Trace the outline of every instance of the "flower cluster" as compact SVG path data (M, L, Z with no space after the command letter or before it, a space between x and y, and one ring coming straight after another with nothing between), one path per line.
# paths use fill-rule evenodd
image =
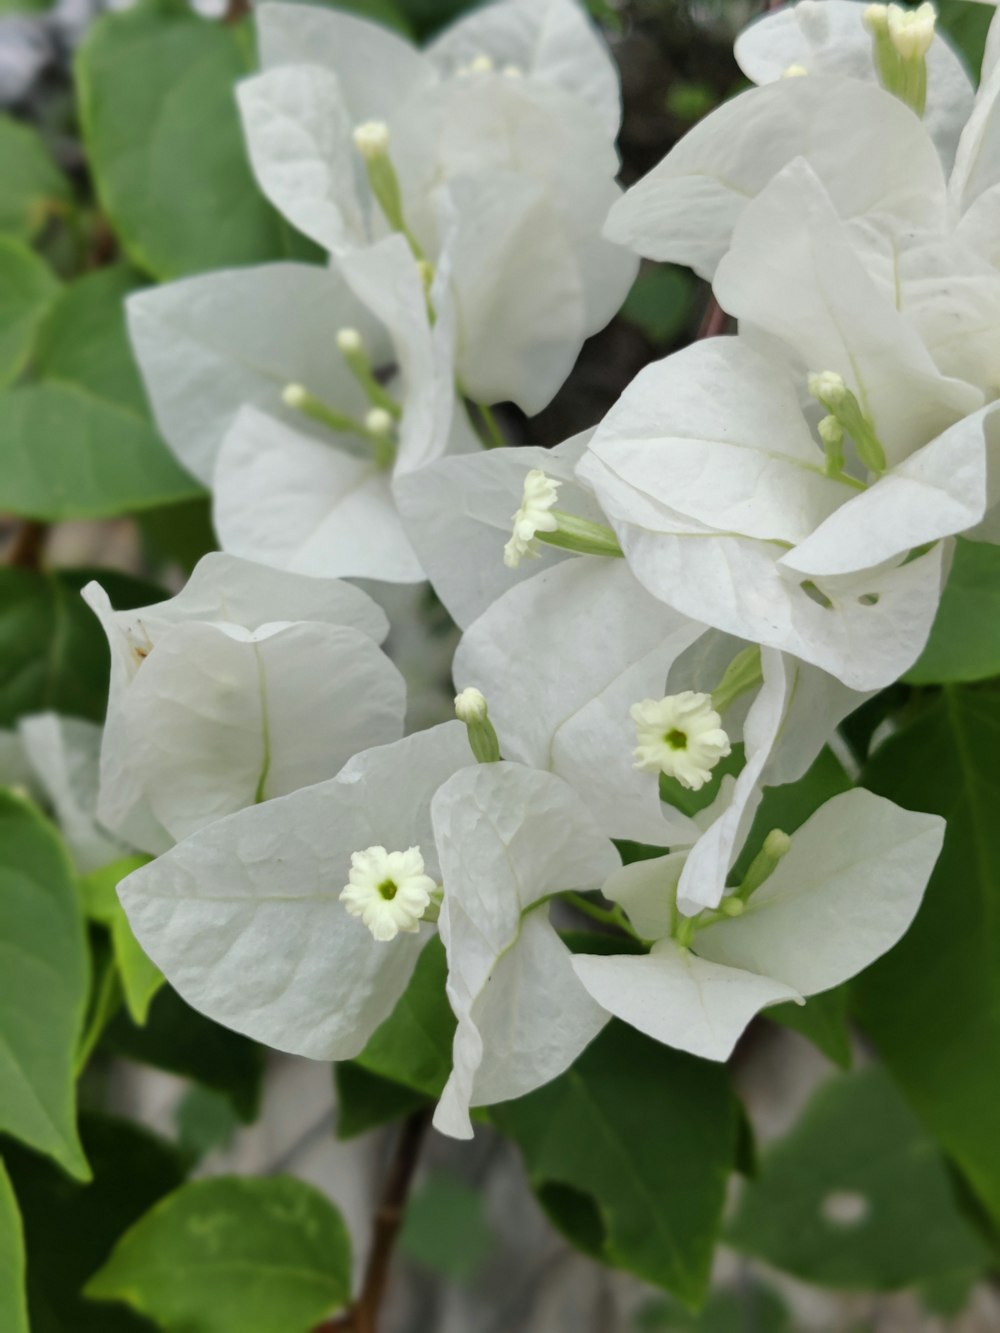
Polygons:
M626 195L616 186L619 83L609 54L576 0L496 0L420 51L374 24L319 7L266 3L256 9L263 69L238 90L250 157L261 188L291 222L329 252L326 268L289 262L186 279L130 298L129 326L160 428L179 458L211 487L222 554L205 559L180 597L139 611L113 612L97 586L87 592L110 637L114 674L101 760L100 820L118 839L158 856L120 886L137 939L187 1001L219 1021L283 1050L334 1061L357 1055L403 994L426 940L441 935L456 1026L452 1073L435 1118L444 1133L471 1135L470 1108L522 1095L563 1072L612 1015L677 1048L722 1061L759 1009L837 986L891 947L913 920L942 842L942 822L856 788L831 799L790 834L757 818L765 789L800 779L849 713L912 666L930 633L956 534L992 539L1000 441L1000 20L994 23L980 91L936 30L933 8L807 0L762 17L740 36L735 53L754 87L711 114ZM585 338L616 313L641 256L687 264L708 280L739 333L705 339L643 370L596 428L550 449L480 447L473 428L499 400L538 412L562 384ZM378 604L347 580L429 582L463 633L453 664L457 719L406 735L402 679L380 646L388 628ZM567 904L605 924L612 951L575 953L559 930ZM620 845L637 841L648 854L623 867Z

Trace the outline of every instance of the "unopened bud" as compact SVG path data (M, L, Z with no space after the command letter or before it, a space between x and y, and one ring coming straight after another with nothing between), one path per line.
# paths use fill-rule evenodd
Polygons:
M286 406L294 410L302 410L310 396L303 385L295 383L290 383L282 390L282 399Z
M476 687L467 687L456 696L454 702L456 717L464 723L469 724L486 720L488 713L487 703L484 695Z
M885 33L888 29L888 4L882 3L874 3L867 6L864 12L863 21L867 29L874 35Z
M790 835L779 829L774 829L767 835L761 848L751 863L743 880L732 896L744 902L772 875L782 858L788 853L792 845Z
M783 70L782 78L794 78L808 76L808 70L804 65L798 64L791 64Z
M382 439L391 437L394 429L394 418L389 412L380 407L373 407L365 414L364 423L367 432Z
M485 53L481 53L474 58L469 63L468 68L470 73L475 74L489 73L493 71L495 67L492 57Z
M466 725L470 747L476 760L481 763L499 762L501 755L498 737L492 723L489 719L486 699L480 691L474 687L467 687L455 697L455 716Z
M344 327L337 332L336 340L339 351L346 356L356 355L364 350L364 341L359 331L350 327Z
M382 121L372 120L358 124L353 130L353 140L358 151L367 162L386 155L389 149L390 135L388 125Z
M846 384L842 376L833 370L810 374L808 380L808 390L809 394L831 410L842 401L848 392Z
M922 3L916 10L904 10L901 6L893 4L888 7L887 23L889 38L903 61L921 61L927 54L934 40L937 14L932 3Z

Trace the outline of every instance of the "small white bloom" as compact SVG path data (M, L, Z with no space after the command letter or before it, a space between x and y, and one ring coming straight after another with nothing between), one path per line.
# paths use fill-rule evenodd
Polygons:
M454 701L455 713L458 720L466 724L485 721L488 713L487 702L481 691L474 687L467 687L456 696Z
M345 355L355 355L364 350L364 341L361 334L357 329L350 327L343 327L337 331L336 340L339 351Z
M513 527L512 534L504 549L504 563L509 568L517 568L524 557L535 558L539 555L535 538L538 532L554 532L558 526L556 518L549 512L555 504L560 483L547 476L542 469L532 469L525 477L523 494L521 506L512 517Z
M661 772L676 779L686 788L697 791L710 779L711 772L721 759L731 754L731 744L709 694L684 691L659 700L647 699L633 705L629 713L636 725L638 746L634 752L636 767L645 772Z
M352 854L349 881L339 896L350 915L360 918L376 940L386 942L393 940L400 932L415 933L437 887L433 879L426 875L424 861L418 846L411 847L404 852L398 851L389 852L380 844Z
M889 37L900 56L907 60L917 60L925 57L934 40L937 14L933 4L927 2L922 4L915 10L909 11L896 4L889 5L887 19Z
M389 149L390 135L388 125L382 121L373 120L364 122L356 126L353 132L353 140L358 151L365 160L371 160L386 155Z
M886 32L888 27L888 16L889 6L884 3L873 3L866 7L863 18L864 24L871 33L876 34Z

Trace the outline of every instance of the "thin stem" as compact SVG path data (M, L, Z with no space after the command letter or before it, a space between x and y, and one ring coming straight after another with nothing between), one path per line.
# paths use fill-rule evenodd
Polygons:
M26 520L21 525L8 554L7 563L12 567L38 571L42 564L48 533L48 524L34 520Z
M696 336L696 340L700 340L721 335L725 332L729 317L719 304L716 298L712 295Z
M579 893L571 891L560 895L562 899L581 913L602 924L619 929L636 940L640 938L633 929L620 905L616 905L612 909L602 908Z
M373 1223L372 1243L361 1293L351 1311L318 1327L314 1333L377 1333L379 1316L395 1245L401 1228L422 1145L430 1124L430 1109L421 1109L404 1120Z
M507 442L491 408L466 397L467 413L472 426L484 447L488 449L507 447Z
M122 994L117 965L110 956L97 987L87 1028L81 1039L77 1052L75 1064L75 1074L78 1078L83 1072L106 1026L121 1004Z

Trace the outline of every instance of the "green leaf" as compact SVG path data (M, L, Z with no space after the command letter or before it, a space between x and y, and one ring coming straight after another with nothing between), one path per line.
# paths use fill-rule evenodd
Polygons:
M190 1182L159 1203L125 1234L104 1266L86 1286L91 1298L123 1301L155 1320L168 1333L307 1333L320 1319L349 1300L351 1276L350 1239L340 1214L324 1196L303 1181L275 1175L266 1179L226 1177Z
M0 179L4 182L0 194L0 231L28 240L40 230L52 205L65 205L71 198L69 182L56 166L38 132L4 114L0 119Z
M36 382L13 389L3 398L0 419L0 506L12 512L53 521L110 516L200 496L203 488L177 462L153 427L126 334L123 300L138 285L134 273L120 266L84 276L68 287L54 304L37 342L35 361Z
M88 983L88 962L82 914L70 859L57 833L29 803L8 792L0 792L0 985L0 1128L52 1157L76 1178L89 1179L89 1171L77 1133L75 1110L74 1056L83 1022Z
M24 368L32 352L42 320L60 290L60 284L46 264L30 250L13 238L0 235L0 388L5 388L14 381Z
M104 1038L105 1045L118 1055L183 1076L227 1096L240 1119L248 1124L258 1115L264 1066L263 1049L247 1038L224 1028L192 1009L170 987L164 987L156 995L150 1007L145 1026L139 1028L125 1013L119 1013L109 1026Z
M8 1333L29 1333L28 1315L25 1292L25 1249L20 1213L3 1161L0 1159L0 1326Z
M117 886L128 874L148 863L151 858L145 855L137 855L117 861L88 874L81 881L87 915L109 928L114 957L128 1010L134 1022L140 1026L144 1025L152 999L165 981L163 974L146 955L136 939L117 895Z
M102 204L132 262L162 280L202 271L304 253L308 249L264 199L253 178L245 149L234 94L235 84L252 70L251 43L242 29L198 19L182 4L156 3L102 17L90 29L76 59L79 107L89 157Z
M337 1098L337 1137L346 1140L398 1120L416 1110L431 1103L431 1099L421 1092L371 1073L355 1061L343 1061L334 1066L334 1074Z
M485 1201L482 1193L454 1176L438 1173L430 1176L409 1203L399 1241L401 1251L424 1268L458 1282L471 1281L482 1267L494 1247L495 1237L485 1215Z
M522 1147L532 1185L552 1218L580 1247L673 1293L687 1305L697 1305L705 1298L728 1180L734 1166L738 1134L737 1108L725 1068L669 1049L614 1020L563 1076L524 1098L489 1109L492 1121Z
M714 1291L703 1311L695 1315L683 1310L675 1302L658 1300L647 1305L638 1313L633 1327L637 1333L794 1333L790 1313L781 1298L771 1289L751 1280L741 1280L738 1289Z
M977 78L981 68L988 30L994 11L991 5L986 5L969 0L938 0L938 28L962 54L972 75Z
M445 993L447 966L444 948L438 936L434 936L423 950L409 985L390 1016L375 1032L356 1062L365 1069L385 1079L395 1082L437 1100L451 1072L452 1043L456 1022Z
M93 578L99 578L117 607L137 607L163 598L163 592L116 572L79 570L42 573L18 569L0 568L0 727L11 727L22 714L49 710L102 722L106 708L110 659L106 638L96 617L80 597L80 589Z
M844 1069L851 1068L852 1055L848 1008L848 990L845 985L809 998L805 1004L786 1003L768 1008L763 1014L766 1018L797 1031L806 1037L832 1061Z
M738 1248L810 1282L833 1287L890 1290L955 1273L976 1274L989 1262L989 1251L960 1213L941 1155L882 1067L872 1066L861 1072L836 1076L822 1086L791 1133L765 1152L758 1177L745 1188L727 1238Z
M948 686L924 713L880 746L863 775L865 785L911 809L940 813L948 820L944 847L916 921L898 945L853 983L857 1014L919 1115L947 1152L953 1156L994 1218L1000 1219L1000 1137L984 1108L992 1105L1000 1082L1000 777L1000 693Z
M692 790L683 786L677 779L661 774L659 778L659 789L660 799L685 814L692 817L708 807L717 799L724 776L737 776L745 764L745 752L743 743L739 742L732 746L731 752L716 765L708 782L698 790Z
M95 1175L86 1187L72 1182L43 1159L25 1150L9 1152L9 1170L20 1200L29 1257L28 1294L32 1333L153 1333L151 1324L124 1308L118 1309L89 1302L81 1295L84 1284L101 1265L122 1233L166 1194L177 1188L184 1179L184 1164L178 1149L137 1124L110 1116L84 1112L80 1123L81 1137Z
M621 309L621 316L636 327L656 346L663 347L675 341L683 331L691 315L695 284L689 272L674 265L646 265L636 279Z
M952 567L928 642L921 656L904 678L913 684L973 682L1000 675L1000 546L958 539Z
M181 1149L192 1161L197 1162L215 1149L227 1147L241 1125L229 1099L222 1094L194 1084L178 1104L174 1117Z

